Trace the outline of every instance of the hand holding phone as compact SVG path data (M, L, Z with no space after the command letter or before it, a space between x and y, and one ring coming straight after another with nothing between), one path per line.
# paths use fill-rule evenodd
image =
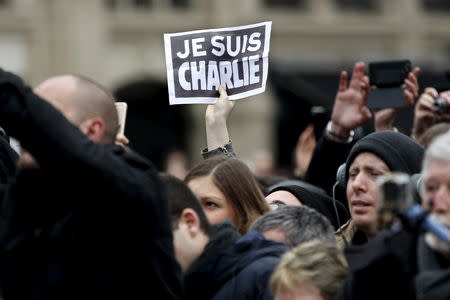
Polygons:
M397 61L391 61L373 62L369 63L369 72L370 84L375 87L370 90L367 107L372 108L381 109L384 108L395 108L404 106L405 102L404 89L401 87L411 71L411 62L408 60L399 60Z

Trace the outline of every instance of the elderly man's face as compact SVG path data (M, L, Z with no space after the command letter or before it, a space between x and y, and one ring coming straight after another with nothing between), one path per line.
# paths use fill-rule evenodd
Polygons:
M446 225L450 227L450 164L437 160L430 163L424 173L422 200L422 205L424 209L428 210L430 209L432 213L438 215L441 222L445 223Z

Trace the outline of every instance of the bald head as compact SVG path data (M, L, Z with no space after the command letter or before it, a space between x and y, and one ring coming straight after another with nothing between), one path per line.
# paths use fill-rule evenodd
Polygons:
M104 123L104 134L99 142L103 144L113 144L115 140L118 129L118 119L113 97L108 91L98 84L87 78L76 75L64 75L53 77L45 81L35 88L35 93L51 103L55 107L62 112L69 121L78 127L82 127L84 122L91 119L98 118L102 119Z

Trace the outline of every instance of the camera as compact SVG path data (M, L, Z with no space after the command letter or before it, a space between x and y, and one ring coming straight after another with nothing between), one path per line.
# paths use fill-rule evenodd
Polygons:
M322 106L313 106L310 111L311 117L311 121L314 126L314 134L317 141L321 137L324 130L327 124L331 117L331 114L329 110Z
M413 203L413 188L410 176L404 173L396 172L381 176L377 179L377 183L380 193L380 204L378 214L378 227L380 230L392 226L399 214L407 210Z
M450 112L450 106L445 98L444 98L440 96L435 96L434 99L434 109L436 114L441 115L445 114Z

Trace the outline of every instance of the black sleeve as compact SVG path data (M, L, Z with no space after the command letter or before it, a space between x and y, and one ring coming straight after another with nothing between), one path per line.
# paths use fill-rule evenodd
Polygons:
M332 188L336 181L336 172L341 164L345 162L353 143L340 143L332 141L322 136L319 140L314 151L311 161L306 172L304 180L312 184L322 188L330 195L332 195Z
M79 129L68 121L62 114L46 101L40 98L15 75L0 70L0 125L11 135L20 140L22 146L31 153L42 168L49 171L53 174L64 174L69 181L71 176L87 188L92 187L96 188L107 187L113 192L128 193L133 193L137 186L147 185L148 178L137 168L130 167L126 161L113 153L110 148L93 142L86 137Z
M102 235L98 238L117 242L114 251L105 254L107 259L110 254L124 253L125 257L121 257L113 264L125 286L144 287L158 284L160 288L153 292L156 298L168 299L168 295L172 295L171 299L179 299L181 286L177 277L177 266L173 256L173 242L166 197L162 190L162 185L154 168L146 161L137 155L125 153L118 147L107 147L93 142L49 103L39 97L16 76L0 70L0 125L10 134L20 140L22 146L33 155L40 166L40 176L32 176L32 179L43 180L42 184L33 187L57 186L51 192L51 200L62 200L54 193L62 191L72 194L63 201L63 206L76 206L88 219L73 221L77 229L91 228ZM52 214L59 214L58 210L48 204L55 204L44 197L28 197L36 190L41 194L48 194L46 189L36 189L27 190L27 176L31 171L18 172L18 181L23 180L23 185L17 182L10 187L15 196L6 198L10 214L7 224L10 229L3 229L5 233L4 241L14 238L28 229L28 220L22 216L26 213L36 215L36 220L44 222L53 222L53 217L23 210L33 205ZM58 233L58 229L71 230L63 227L60 223L72 217L72 209L52 230L52 236ZM139 298L144 290L130 288L130 298ZM128 277L134 281L127 281L127 272L136 272ZM133 252L131 258L126 255ZM132 270L127 266L134 266ZM21 202L15 199L26 200Z
M121 173L131 169L125 167L125 162L119 159L107 148L91 141L75 126L68 121L62 114L46 101L34 94L30 88L25 86L19 78L12 74L0 71L0 125L10 134L20 140L22 146L34 156L42 168L49 170L73 170L74 175L82 173L99 180L99 175L105 176L107 180L112 174L120 174L122 178L127 176Z
M417 233L407 231L402 229L393 232L383 231L363 246L356 246L346 249L345 253L351 272L349 277L338 299L415 299L414 283L414 279L416 272L416 255Z
M229 157L235 157L237 156L234 150L233 145L231 139L229 142L221 147L215 148L217 149L212 149L204 148L201 152L202 158L205 159L211 158L211 157L223 155Z
M423 272L418 275L415 280L415 284L417 296L417 300L424 300L428 299L439 300L450 299L450 269L444 269L442 270L432 270Z
M16 151L11 147L9 141L9 137L5 133L0 131L0 184L4 184L8 182L10 178L14 177L16 172L16 163L18 159L18 155Z

